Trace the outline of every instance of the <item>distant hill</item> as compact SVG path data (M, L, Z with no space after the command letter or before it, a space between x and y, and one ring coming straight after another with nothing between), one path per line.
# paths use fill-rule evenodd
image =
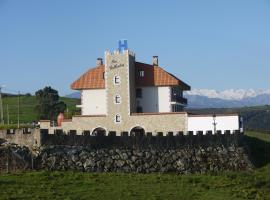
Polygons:
M23 95L21 96L20 97L20 122L23 123L29 123L33 121L37 121L37 115L35 109L36 104L37 106L36 97L34 96ZM4 96L3 99L4 119L5 123L7 123L7 105L8 107L9 113L10 123L17 123L18 111L18 97L14 95L10 96ZM65 102L67 105L70 114L74 113L76 109L76 104L78 104L77 99L64 97L60 97L60 100Z
M67 95L64 97L71 98L80 99L81 97L81 96L80 92L76 92L72 93L68 95Z

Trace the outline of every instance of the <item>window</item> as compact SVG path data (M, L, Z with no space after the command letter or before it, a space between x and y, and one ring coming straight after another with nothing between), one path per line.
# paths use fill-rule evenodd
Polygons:
M171 88L172 94L172 96L176 96L181 97L183 96L183 91L179 88L173 87Z
M136 98L142 98L142 89L141 88L137 88L136 91Z
M143 70L139 70L139 75L140 77L144 77L144 71Z
M116 84L116 85L120 84L120 77L116 75L114 77L114 84Z
M179 112L183 111L183 106L175 104L173 104L172 107L172 112Z
M140 106L138 106L136 110L137 110L137 113L142 113L143 111L142 107Z
M116 123L120 123L121 121L121 117L118 113L115 117L115 121Z
M115 102L116 104L120 104L121 103L121 99L120 95L116 95L115 98Z

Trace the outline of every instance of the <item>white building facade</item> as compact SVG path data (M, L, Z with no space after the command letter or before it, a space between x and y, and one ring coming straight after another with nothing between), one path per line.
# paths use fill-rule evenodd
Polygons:
M92 134L115 132L117 136L124 133L131 134L137 133L142 134L150 133L154 135L162 132L164 136L169 133L177 134L184 133L202 131L206 132L212 129L214 134L219 128L224 134L224 130L231 130L231 132L239 129L238 116L231 116L217 117L217 126L213 129L211 125L211 119L205 116L195 117L184 112L184 108L187 104L187 100L183 96L183 91L190 90L190 86L182 81L159 66L157 56L153 56L152 64L148 64L136 61L135 54L126 48L119 47L119 50L113 52L105 51L105 64L101 58L97 58L96 67L90 69L78 79L72 83L71 88L81 92L81 105L76 106L81 109L81 114L73 117L71 120L65 120L61 123L61 127L50 127L49 121L41 121L41 128L47 128L53 131L55 129L63 129L66 133L73 129L82 134L87 131Z

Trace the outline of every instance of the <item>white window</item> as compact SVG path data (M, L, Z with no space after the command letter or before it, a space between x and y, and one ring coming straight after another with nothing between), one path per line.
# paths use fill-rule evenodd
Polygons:
M144 77L144 71L142 70L139 71L139 76L142 77Z
M121 118L120 114L117 114L115 117L115 121L116 123L120 123L121 122Z
M120 77L117 75L115 75L114 78L113 82L114 80L114 84L119 85L120 83Z
M121 99L120 95L116 94L118 95L115 95L115 102L116 104L120 104L121 103Z

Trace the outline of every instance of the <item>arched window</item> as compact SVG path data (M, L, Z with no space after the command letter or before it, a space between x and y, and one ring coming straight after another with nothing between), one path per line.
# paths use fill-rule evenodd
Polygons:
M113 80L115 85L119 85L120 83L120 77L117 75L114 76L114 80Z
M121 117L120 114L116 114L115 118L115 122L118 123L122 122L121 121Z
M121 102L121 96L117 94L116 96L115 94L115 102L116 104L120 104Z

